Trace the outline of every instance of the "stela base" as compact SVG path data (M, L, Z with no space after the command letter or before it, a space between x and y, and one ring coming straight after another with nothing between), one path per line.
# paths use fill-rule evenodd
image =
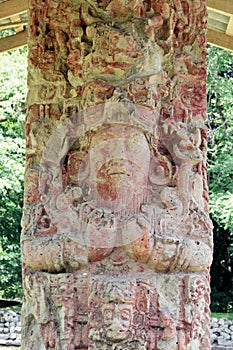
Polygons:
M205 350L209 348L209 286L208 278L204 273L150 274L146 272L136 273L127 273L128 265L124 262L115 265L115 273L110 276L100 274L96 275L89 273L68 273L52 274L43 272L29 273L25 280L27 300L23 309L24 318L23 333L23 338L26 343L21 345L23 349L31 349L44 350L52 349L63 350L67 349L94 350L100 349L105 350L135 349L146 350ZM117 270L125 271L125 274L118 275ZM30 333L30 337L25 336Z

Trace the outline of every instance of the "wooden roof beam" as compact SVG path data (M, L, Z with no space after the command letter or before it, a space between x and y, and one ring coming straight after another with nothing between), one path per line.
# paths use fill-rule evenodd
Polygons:
M2 52L17 48L22 46L27 45L28 39L28 34L27 30L22 32L21 32L14 35L8 36L4 38L0 39L0 52Z
M19 15L15 15L10 18L12 23L20 22L20 17ZM20 24L19 26L15 26L14 29L16 33L22 32L24 30L24 26Z
M28 0L9 0L1 3L0 4L0 20L4 20L3 19L12 17L12 16L20 14L27 11L28 7Z
M233 15L233 0L207 0L207 6L213 9L221 12L228 13L229 15Z
M20 21L18 22L13 22L15 23L10 22L5 24L0 24L0 31L3 30L14 28L20 26L26 26L28 25L28 21Z
M207 39L208 43L230 51L233 51L233 37L229 35L222 33L209 29L207 31Z

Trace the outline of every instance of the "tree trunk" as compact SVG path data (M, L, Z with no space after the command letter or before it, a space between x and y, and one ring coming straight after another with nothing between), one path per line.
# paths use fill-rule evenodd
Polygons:
M210 350L209 317L209 269L212 257L212 228L208 214L206 172L206 93L205 89L206 67L206 6L203 0L79 0L29 0L29 43L28 110L26 126L27 140L27 154L22 242L24 291L22 350L66 350L85 349L118 350L122 349L159 350Z

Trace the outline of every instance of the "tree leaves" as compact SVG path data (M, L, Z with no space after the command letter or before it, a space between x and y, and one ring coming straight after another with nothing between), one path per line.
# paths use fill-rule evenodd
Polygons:
M211 46L208 49L208 56L209 60L208 65L207 88L209 140L208 167L208 176L210 196L210 210L211 216L214 221L214 258L211 271L211 305L212 311L220 312L232 312L233 308L232 300L233 298L233 282L232 278L233 260L233 145L232 147L233 139L233 53Z
M20 243L20 222L22 214L23 199L24 165L25 144L23 126L25 117L26 107L25 101L26 97L26 59L27 51L25 47L22 49L14 50L1 54L0 67L0 171L0 226L1 230L0 239L0 297L22 297L21 272Z
M223 225L225 229L229 228L233 233L233 206L232 202L233 186L233 148L232 144L233 136L233 53L214 47L208 47L208 74L207 78L208 94L208 114L209 136L209 146L208 167L209 171L208 175L210 192L211 196L210 207L211 212L214 218L218 223Z

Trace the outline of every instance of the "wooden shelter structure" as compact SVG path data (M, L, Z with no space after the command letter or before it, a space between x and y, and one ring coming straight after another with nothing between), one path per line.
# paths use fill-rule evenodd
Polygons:
M12 34L4 38L0 39L0 52L6 51L15 48L22 46L27 44L27 12L28 0L0 0L0 33L8 29L12 29ZM208 10L208 29L207 38L209 43L227 50L233 51L233 0L207 0Z

